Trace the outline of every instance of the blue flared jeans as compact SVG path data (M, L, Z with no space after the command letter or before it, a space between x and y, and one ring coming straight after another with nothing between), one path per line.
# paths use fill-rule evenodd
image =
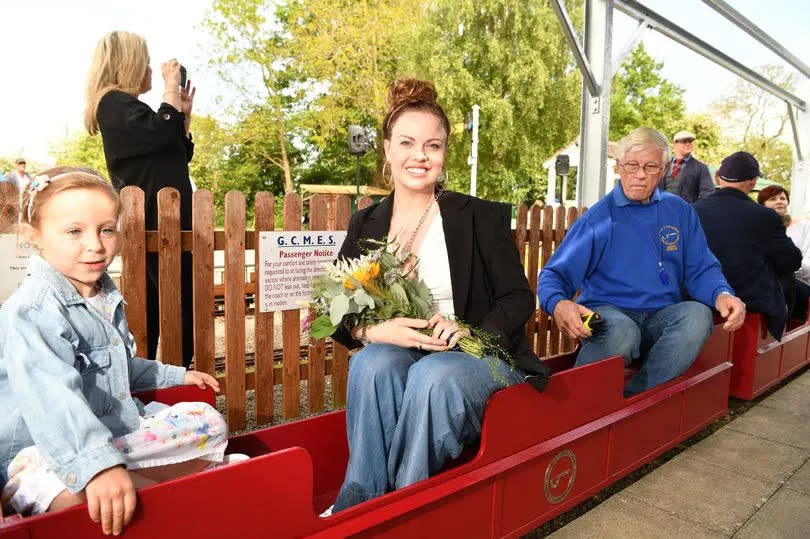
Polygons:
M446 460L458 457L465 445L475 441L480 436L483 411L489 396L498 389L522 381L524 373L499 360L491 359L481 360L462 352L427 353L394 345L375 343L365 347L351 359L347 392L346 420L350 456L345 478L334 506L336 512L424 479L440 470ZM491 365L495 366L497 373L494 377Z
M637 394L680 376L691 366L712 331L712 312L706 305L692 300L676 303L656 311L636 311L622 310L611 305L596 305L588 307L600 314L604 321L602 328L591 337L583 340L576 362L576 366L588 364L613 355L622 355L626 366L640 357L643 362L641 369L631 378L625 388L625 395Z

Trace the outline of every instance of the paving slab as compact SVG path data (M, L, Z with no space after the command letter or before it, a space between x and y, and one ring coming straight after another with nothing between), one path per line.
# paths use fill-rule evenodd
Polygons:
M804 493L810 495L810 461L808 461L789 479L785 485L785 487L793 489Z
M742 526L779 486L777 482L767 482L742 475L696 459L685 457L671 460L623 491L625 495L635 497L685 520L717 532L729 535Z
M784 482L802 466L810 455L810 449L805 449L763 439L750 434L732 430L724 427L679 455L685 458L693 458L739 474L769 482Z
M619 493L606 500L597 507L587 513L587 518L579 518L549 536L555 539L577 539L588 538L611 539L643 538L648 539L666 539L677 538L714 539L728 536L707 529L678 517L633 497Z
M765 406L757 405L730 423L724 428L753 435L768 440L782 443L810 450L810 420L805 416Z
M767 407L800 415L810 418L810 393L807 386L803 383L791 383L783 387L757 404L755 408Z
M810 370L808 370L791 381L790 384L797 384L810 386Z
M782 488L756 513L734 537L742 539L758 539L765 538L806 539L810 534L810 495L786 488Z

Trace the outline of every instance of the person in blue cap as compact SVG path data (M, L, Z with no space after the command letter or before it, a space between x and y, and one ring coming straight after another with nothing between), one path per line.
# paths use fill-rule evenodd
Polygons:
M698 201L695 206L710 248L720 262L724 274L733 288L751 311L764 313L768 330L777 340L781 339L787 320L785 292L780 281L792 279L793 272L801 268L802 254L787 235L782 218L773 210L757 203L748 196L761 174L756 158L748 152L740 151L727 156L715 174L721 188L705 199Z
M712 329L712 306L726 319L724 328L730 331L740 327L744 321L745 307L724 278L720 265L709 249L694 209L680 197L656 189L669 159L669 148L667 138L654 129L641 126L618 142L616 153L620 177L620 183L576 221L555 253L540 273L537 290L542 308L553 315L558 327L570 337L582 340L575 365L582 365L615 355L623 355L626 365L638 359L643 362L641 369L630 379L624 391L628 395L636 394L680 376L694 361ZM597 311L604 321L599 331L592 332L582 323L581 316ZM576 303L571 299L580 288L581 292Z

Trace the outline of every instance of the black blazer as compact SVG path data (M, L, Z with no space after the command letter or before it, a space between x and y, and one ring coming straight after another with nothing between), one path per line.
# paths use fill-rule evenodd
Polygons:
M459 318L496 336L502 346L515 359L517 367L526 373L540 377L529 381L541 390L550 371L530 349L524 329L525 324L535 312L535 297L530 289L516 248L510 234L510 205L486 201L459 193L447 191L438 200L448 253L455 314ZM355 213L350 222L346 238L337 257L355 258L361 255L357 242L362 238L383 239L388 235L393 210L393 193L380 202ZM351 349L362 344L352 338L346 328L341 327L333 337Z
M724 275L738 297L746 303L747 310L762 313L766 316L769 333L780 340L787 320L787 312L784 294L780 281L781 276L790 275L801 266L802 254L787 235L781 218L774 210L758 204L749 198L745 193L733 188L721 188L707 198L697 202L694 206L699 217L710 249L720 261Z
M184 114L170 105L162 103L156 114L150 107L133 96L119 91L111 91L104 95L99 103L97 117L103 142L105 157L112 185L118 190L131 185L141 187L145 196L145 223L147 230L157 229L157 192L164 187L174 187L180 193L181 229L191 229L191 205L192 191L189 176L188 163L193 155L193 142L184 133Z
M674 165L674 159L671 159L667 172L662 182L662 190L670 192L691 203L695 203L699 199L703 199L711 195L715 190L715 186L713 182L707 165L693 157L682 163L677 181L677 185L673 190L667 189L668 185L674 180L670 177L671 170Z

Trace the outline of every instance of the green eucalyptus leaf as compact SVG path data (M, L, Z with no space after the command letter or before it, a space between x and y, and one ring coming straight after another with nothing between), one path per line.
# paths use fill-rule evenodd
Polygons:
M310 336L315 339L325 338L331 336L336 331L338 326L332 324L329 316L325 315L322 315L314 320L310 328Z
M343 294L333 297L329 310L329 315L332 325L338 325L346 314L349 312L351 306L349 297Z

